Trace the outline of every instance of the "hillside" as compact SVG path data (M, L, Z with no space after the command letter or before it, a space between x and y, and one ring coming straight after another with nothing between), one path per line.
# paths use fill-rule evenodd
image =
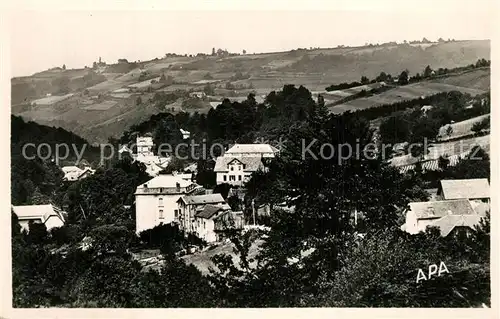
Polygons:
M329 49L297 50L283 52L223 57L203 56L196 57L178 56L137 63L120 63L92 69L44 71L31 76L12 79L12 113L45 125L56 125L72 131L92 142L106 142L109 137L119 137L123 131L131 125L141 122L162 111L181 111L205 113L210 109L210 101L219 101L225 97L242 98L252 91L260 96L280 88L285 84L303 85L311 91L322 91L329 85L343 82L358 81L362 75L372 79L382 72L395 75L407 68L411 74L421 72L428 65L434 68L451 68L475 63L480 58L490 58L490 41L459 41L426 45L414 45L404 44L389 46L346 47ZM489 73L480 76L469 75L468 83L458 84L451 78L429 84L433 92L447 90L452 86L462 86L473 93L485 89L485 83L489 83ZM189 92L205 91L208 95L198 100L189 96ZM169 98L159 101L154 99L155 93L171 94ZM417 90L416 94L429 89L425 87Z

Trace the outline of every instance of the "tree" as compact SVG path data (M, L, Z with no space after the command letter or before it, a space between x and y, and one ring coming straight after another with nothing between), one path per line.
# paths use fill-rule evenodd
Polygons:
M366 76L362 76L361 79L361 84L365 85L370 83L370 81Z
M473 132L477 134L484 130L489 128L490 126L490 117L488 117L480 121L474 123L471 129Z
M215 56L216 55L216 51L215 47L213 48L212 49L212 54L210 55Z
M242 52L244 56L247 52L244 48L242 51Z
M67 65L63 64L62 69L65 70L66 70L66 66Z
M423 76L424 78L428 78L431 77L433 71L429 65L427 65L424 71Z
M403 85L404 85L408 84L409 76L409 74L407 70L403 70L405 71L402 71L398 78L398 84Z
M389 80L388 76L385 72L381 72L379 76L377 76L376 81L379 82L385 82Z

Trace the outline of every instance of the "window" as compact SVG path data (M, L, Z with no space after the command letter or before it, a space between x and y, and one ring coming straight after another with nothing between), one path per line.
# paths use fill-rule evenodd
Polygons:
M159 219L164 219L163 211L161 208L159 211Z
M229 181L235 181L236 179L235 180L235 175L230 175L229 177Z
M160 188L160 193L163 192L163 188Z
M179 211L180 210L176 209L175 208L174 213L175 218L178 218L179 212Z
M204 230L206 227L206 222L204 220L203 224Z
M242 180L242 176L240 174L238 177L239 182L240 181Z
M234 166L231 166L231 171L234 171Z
M157 204L161 207L163 207L163 198L160 197L159 200L159 204Z
M227 181L227 175L223 175L223 181Z

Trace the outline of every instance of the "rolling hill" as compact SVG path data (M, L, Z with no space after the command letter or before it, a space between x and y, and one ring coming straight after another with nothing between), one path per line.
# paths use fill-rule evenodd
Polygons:
M117 137L131 125L146 120L152 115L164 111L207 112L210 108L210 101L218 101L225 97L242 98L252 91L261 96L288 84L303 85L311 91L323 91L328 85L346 82L357 81L364 75L373 80L380 72L396 75L406 68L412 74L422 71L428 65L434 68L451 68L475 63L479 58L490 58L490 40L476 40L418 45L403 44L388 46L349 47L307 50L303 49L281 52L223 57L203 56L192 57L177 56L137 63L119 63L93 69L65 70L57 69L44 71L31 76L12 78L12 113L45 125L59 126L72 131L92 142L106 142L109 137ZM461 91L474 93L486 90L486 82L489 88L489 72L479 74L469 74L462 79L440 79L430 83L424 82L401 88L401 92L390 90L385 93L403 96L448 90L453 87L460 87ZM178 98L160 105L153 101L154 95L159 92L177 94ZM188 92L199 91L208 90L210 95L197 102L190 98ZM359 104L362 109L374 103L358 99L350 102ZM380 94L378 98L397 99ZM343 110L344 105L337 105L336 110ZM162 75L166 77L164 81L159 80Z

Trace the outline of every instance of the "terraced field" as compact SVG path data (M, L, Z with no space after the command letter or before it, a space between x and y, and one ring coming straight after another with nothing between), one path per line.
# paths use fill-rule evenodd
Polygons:
M480 122L485 119L490 118L490 114L483 115L463 121L447 125L440 128L438 135L438 139L442 141L453 139L468 135L473 134L472 128L475 123ZM448 127L452 127L452 133L449 135L445 134Z
M407 100L411 100L443 92L459 91L463 93L467 93L473 96L485 93L485 90L471 88L442 83L432 82L421 82L417 83L411 84L405 86L401 86L370 97L356 99L343 104L336 105L329 108L331 113L339 114L348 110L353 111L374 107L387 104L391 104Z

